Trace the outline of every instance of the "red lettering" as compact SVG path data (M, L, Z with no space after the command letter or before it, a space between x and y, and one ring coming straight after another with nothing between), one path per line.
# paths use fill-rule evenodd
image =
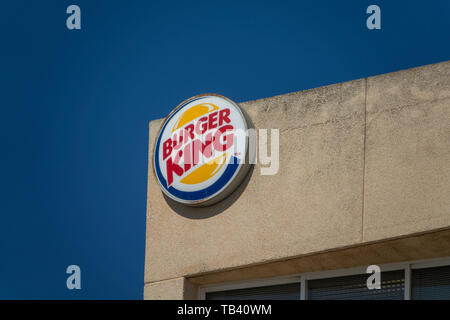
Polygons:
M230 116L231 112L229 107L209 114L208 116L202 117L195 123L188 124L184 128L173 134L172 138L167 139L163 144L163 160L166 160L167 182L169 186L174 182L174 175L182 177L184 173L190 170L201 162L202 163L213 156L214 150L221 152L228 150L233 146L234 140L234 128L231 124ZM171 158L172 152L176 152L175 156ZM215 128L219 128L216 130L211 130ZM196 135L200 136L195 139ZM180 163L183 158L182 165Z
M212 143L213 139L212 137L212 133L207 133L204 145L201 141L201 140L197 139L193 141L193 166L197 165L200 161L200 151L206 159L212 156Z
M230 114L230 109L227 108L219 111L219 122L218 126L222 126L223 123L230 123L231 121L228 117Z
M191 154L190 150L191 144L189 144L184 147L184 170L185 172L189 170L190 169L192 165Z
M172 152L172 141L169 137L163 144L163 160L165 160Z
M195 132L199 135L201 135L207 131L207 122L205 122L209 119L206 117L201 117L197 122L195 126Z
M217 127L217 122L216 124L218 112L216 112L218 111L214 112L209 115L209 119L208 123L209 127L208 128L209 130L213 129Z
M194 125L192 124L190 124L186 126L185 129L189 135L191 139L194 139ZM186 143L188 140L189 139L186 139Z
M228 149L233 145L234 135L233 133L228 134L224 136L224 144L221 144L220 140L221 134L226 132L227 131L232 131L234 126L230 125L226 125L219 128L214 135L214 139L213 143L214 145L214 149L220 151L224 151Z
M172 162L172 158L169 158L166 163L166 167L168 186L169 186L172 184L173 180L173 173L174 173L179 176L180 176L184 173L183 168L176 163L174 163Z
M173 134L172 139L173 144L172 147L176 150L177 150L182 146L185 139L184 140L185 135L184 130L181 130L176 133Z

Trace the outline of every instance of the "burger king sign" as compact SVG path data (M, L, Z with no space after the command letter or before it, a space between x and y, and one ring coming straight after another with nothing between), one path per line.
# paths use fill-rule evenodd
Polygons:
M153 167L158 182L163 192L170 198L178 202L189 205L209 205L221 200L231 193L243 179L250 166L248 156L249 152L248 133L250 123L243 111L237 104L225 97L214 94L206 94L193 97L185 101L172 111L162 124L155 143L153 153Z

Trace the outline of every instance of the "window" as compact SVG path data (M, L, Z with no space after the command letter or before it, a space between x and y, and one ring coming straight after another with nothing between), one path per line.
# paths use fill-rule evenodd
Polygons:
M259 300L300 300L300 283L299 283L282 284L269 286L248 288L231 290L214 292L206 293L205 299L210 300Z
M308 299L311 300L404 300L404 274L403 270L398 271L382 272L381 275L381 289L373 290L369 290L366 283L368 278L371 275L366 274L352 275L348 276L314 280L308 281Z
M430 299L450 299L450 257L437 259L384 265L380 265L381 271L381 289L369 290L366 285L369 276L366 272L367 266L349 269L300 274L284 277L222 285L200 287L199 294L200 299L230 300L234 299L287 300L375 300Z
M423 300L446 300L450 299L450 266L444 266L440 267L434 267L426 268L422 269L412 270L412 299Z

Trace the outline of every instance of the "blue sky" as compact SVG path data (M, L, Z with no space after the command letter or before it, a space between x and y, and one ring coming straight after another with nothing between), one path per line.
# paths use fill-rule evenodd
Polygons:
M3 116L0 130L3 144L1 156L0 249L0 299L142 299L144 270L148 121L164 117L183 100L199 93L219 93L239 102L301 90L442 61L450 60L450 1L321 1L152 1L78 0L30 1L0 1L0 104ZM65 269L70 264L80 265L82 272L82 291L67 290ZM66 7L72 4L79 5L82 13L81 30L69 31L66 27ZM381 7L382 29L371 31L366 28L366 9L372 3Z

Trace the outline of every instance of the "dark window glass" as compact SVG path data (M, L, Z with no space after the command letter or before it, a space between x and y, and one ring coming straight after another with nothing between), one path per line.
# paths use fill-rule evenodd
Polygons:
M442 266L444 267L439 267L420 269L412 269L412 299L423 300L446 300L450 299L450 266Z
M215 292L207 292L205 298L208 300L276 300L300 300L300 282L294 283L278 285L250 288L232 290Z
M398 271L382 272L381 275L381 289L377 289L369 290L366 285L368 277L372 274L350 275L352 276L337 277L325 279L311 280L307 282L308 286L308 299L313 300L404 300L404 273L403 269Z

